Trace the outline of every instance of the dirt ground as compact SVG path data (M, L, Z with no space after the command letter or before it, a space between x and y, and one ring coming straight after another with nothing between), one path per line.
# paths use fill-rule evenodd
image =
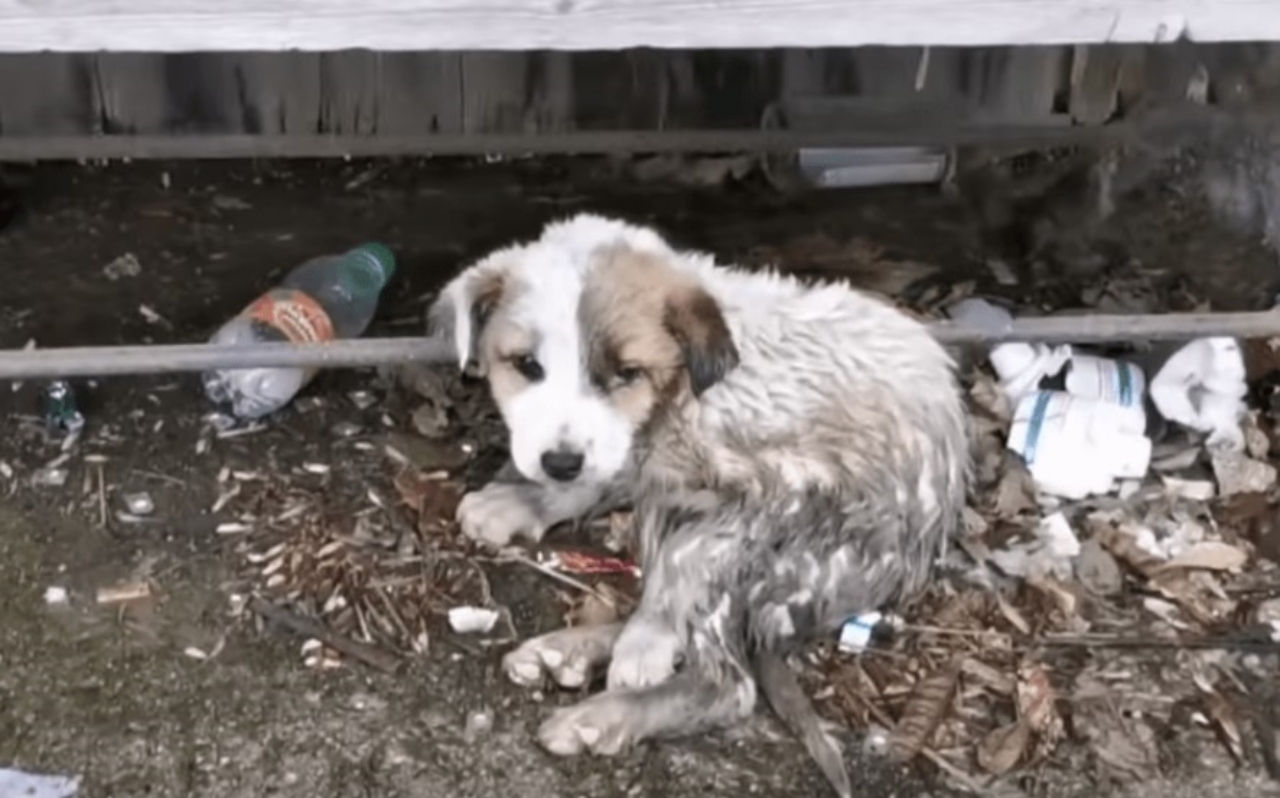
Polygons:
M225 468L288 476L297 485L326 494L330 513L368 505L367 494L395 495L386 441L413 439L413 399L366 370L322 374L300 400L256 434L210 439L195 377L125 378L74 384L88 424L60 486L32 484L33 474L60 455L60 437L47 435L38 419L38 384L0 390L0 459L12 473L0 479L0 767L83 776L83 796L316 796L653 796L822 795L825 788L798 745L764 718L731 735L648 747L615 761L555 761L534 745L536 723L563 695L534 695L507 684L496 668L503 650L450 633L442 617L431 618L430 648L395 676L353 664L333 669L304 668L299 639L236 614L236 598L246 591L242 538L216 531L226 514L212 514ZM679 242L740 260L816 232L875 240L892 258L942 267L948 284L970 278L1001 292L973 219L934 188L820 194L786 201L753 184L703 189L620 180L600 161L469 163L134 164L109 166L46 166L21 175L17 214L0 234L0 347L200 341L296 262L373 238L392 245L401 265L373 332L416 335L429 293L466 259L576 210L608 211L657 224ZM1157 194L1137 198L1117 225L1133 257L1224 309L1267 306L1280 276L1273 256L1254 242L1218 231L1205 219L1166 218L1179 199ZM561 624L555 583L520 565L487 565L494 600L509 608L521 638ZM873 798L949 794L928 766L899 767L864 749L861 731L849 731L846 745L860 794ZM1149 795L1275 795L1256 771L1232 772L1207 759L1204 767L1136 788ZM95 591L123 582L150 584L150 599L124 605L95 601ZM1063 780L1022 785L1028 794L1095 796L1093 784ZM156 511L143 519L119 518L126 495L146 491ZM112 278L103 267L130 252L140 273ZM490 465L481 457L467 473L473 484ZM67 603L48 603L49 588L65 588ZM373 404L352 399L367 390Z

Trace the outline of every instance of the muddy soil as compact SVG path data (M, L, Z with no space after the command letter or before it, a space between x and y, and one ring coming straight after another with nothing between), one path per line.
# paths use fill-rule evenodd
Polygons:
M296 638L233 618L230 596L241 587L240 564L210 513L223 467L291 473L310 462L343 463L351 480L341 491L387 490L390 474L380 447L360 451L331 431L341 421L385 433L384 417L407 434L407 399L377 390L378 403L362 410L348 396L375 383L370 370L324 374L263 433L222 441L197 454L205 407L193 377L125 378L75 384L88 424L82 452L107 458L100 464L73 457L63 486L31 485L36 469L59 456L59 438L46 436L37 421L39 384L0 390L0 458L14 474L0 477L0 765L84 776L84 796L314 796L652 796L823 795L824 786L798 746L765 717L730 735L647 747L615 761L553 760L534 745L532 732L549 707L573 697L532 695L507 684L497 671L501 649L482 649L444 633L408 670L391 677L354 664L329 671L303 668ZM426 297L466 259L537 229L548 219L580 210L607 211L658 225L678 242L735 258L812 233L866 236L898 257L941 266L951 280L992 281L971 216L935 189L832 193L782 201L754 184L704 189L642 185L616 179L602 161L470 162L143 164L104 167L45 166L23 175L19 213L0 234L0 347L199 341L291 266L310 256L376 238L395 248L401 266L377 320L375 334L417 334ZM1256 307L1276 280L1273 256L1204 222L1192 234L1182 217L1171 220L1159 196L1139 203L1117 228L1131 231L1131 254L1170 270L1215 297L1215 307ZM927 768L901 769L863 751L860 733L849 732L846 745L861 796L945 795ZM551 585L535 573L508 566L490 569L495 594L513 609L521 636L558 624ZM122 581L149 580L154 599L127 612L95 601L95 591ZM1201 795L1263 794L1259 785L1206 772ZM157 511L144 523L116 518L125 494L149 492ZM130 252L141 272L112 279L103 267ZM1061 784L1040 793L1092 796L1093 787ZM1230 251L1231 275L1205 267ZM479 712L493 714L492 730L467 724ZM68 591L66 604L48 604L50 587Z

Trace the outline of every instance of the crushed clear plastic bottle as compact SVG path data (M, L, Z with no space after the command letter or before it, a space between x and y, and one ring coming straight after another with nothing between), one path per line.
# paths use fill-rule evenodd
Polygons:
M231 346L265 342L320 343L363 335L375 313L379 296L395 271L395 259L388 247L370 242L340 255L327 255L314 258L293 269L278 286L266 292L218 330L209 342L214 345ZM314 376L315 370L299 368L255 368L208 371L201 375L205 394L215 404L228 408L234 416L246 420L261 418L287 405Z

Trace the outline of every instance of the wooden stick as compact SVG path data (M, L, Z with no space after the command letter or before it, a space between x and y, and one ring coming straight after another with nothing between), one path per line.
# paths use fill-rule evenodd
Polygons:
M248 605L251 610L268 620L304 637L316 639L328 647L383 672L391 674L397 672L403 663L397 655L382 650L336 634L319 622L285 609L255 595L249 599Z

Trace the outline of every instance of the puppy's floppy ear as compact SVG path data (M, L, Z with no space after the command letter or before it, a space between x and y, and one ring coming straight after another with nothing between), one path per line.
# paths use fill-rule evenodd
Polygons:
M664 324L681 349L693 394L696 398L724 378L739 362L739 354L719 305L711 295L698 286L682 286L674 291L666 300Z
M479 342L486 323L501 299L504 288L505 271L496 265L480 264L469 268L448 283L430 307L427 314L428 336L446 338L452 342L460 369L480 376L484 375L484 365L479 355Z

